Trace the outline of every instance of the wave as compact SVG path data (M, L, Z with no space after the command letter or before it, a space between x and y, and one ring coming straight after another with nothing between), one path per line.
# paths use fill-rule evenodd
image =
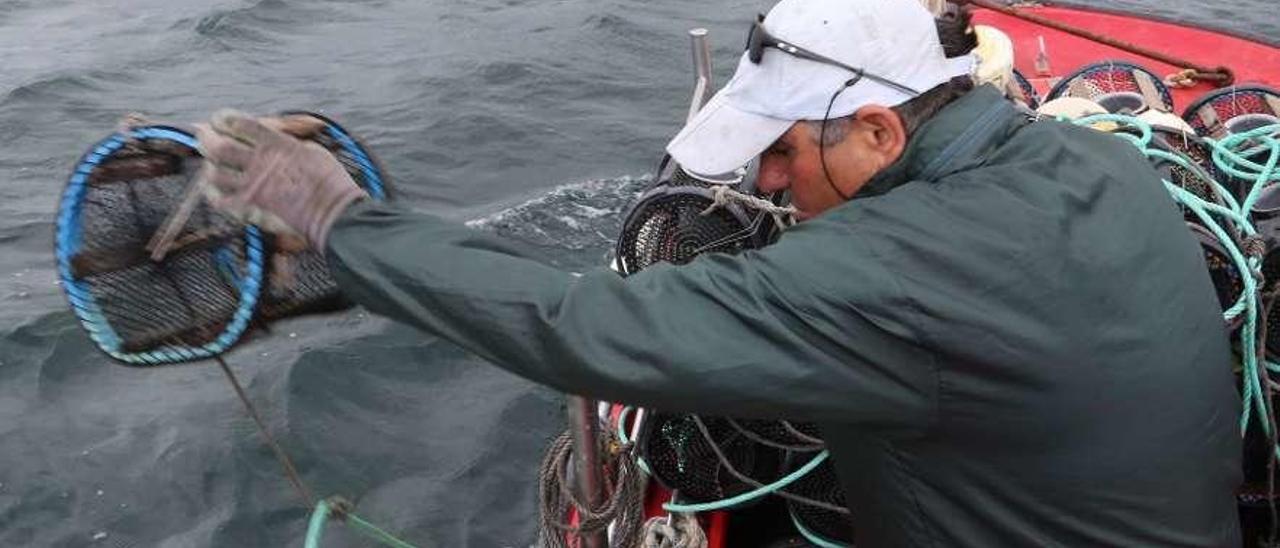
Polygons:
M627 210L652 179L649 174L638 177L627 176L616 178L591 180L561 185L538 197L466 223L470 227L489 231L543 248L562 263L571 263L576 267L599 266L612 248Z
M54 100L69 97L98 95L107 91L106 84L124 81L127 77L122 73L93 70L78 72L58 74L44 77L19 85L5 93L0 100L0 109L17 104L46 104Z

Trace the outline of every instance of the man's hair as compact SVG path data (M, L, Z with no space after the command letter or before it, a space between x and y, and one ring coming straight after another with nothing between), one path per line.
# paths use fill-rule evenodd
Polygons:
M901 118L909 139L921 125L944 107L973 89L974 84L970 76L958 76L906 102L892 108ZM971 21L972 15L968 8L948 2L948 10L934 20L944 53L948 59L967 54L977 47L977 37L972 31ZM824 147L829 147L843 141L852 127L853 114L845 117L828 119L823 133L821 121L810 121L806 123L815 142Z
M917 129L938 112L973 89L974 85L971 78L966 75L951 79L902 104L891 108L901 118L908 140L914 135ZM843 142L852 127L856 113L846 116L827 120L824 133L822 120L811 120L805 121L814 142L825 148Z
M952 58L969 53L978 46L977 37L972 28L972 15L968 7L962 7L948 2L948 10L934 20L944 54L948 58Z

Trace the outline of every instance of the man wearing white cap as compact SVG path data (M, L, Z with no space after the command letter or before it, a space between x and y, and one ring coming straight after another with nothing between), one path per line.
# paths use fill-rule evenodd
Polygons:
M802 221L771 246L734 256L707 255L681 266L656 265L624 279L603 268L574 276L538 262L500 238L395 206L361 201L354 184L328 156L244 116L220 115L200 137L228 203L277 217L325 252L345 293L370 309L445 337L516 373L571 393L679 412L819 422L851 509L859 546L1239 546L1234 491L1240 480L1239 399L1233 385L1230 350L1216 297L1198 248L1147 161L1115 136L1052 121L1033 122L988 85L969 90L965 61L945 59L932 18L915 0L784 0L755 26L734 78L668 146L683 169L702 174L729 173L760 155L759 186L789 193Z

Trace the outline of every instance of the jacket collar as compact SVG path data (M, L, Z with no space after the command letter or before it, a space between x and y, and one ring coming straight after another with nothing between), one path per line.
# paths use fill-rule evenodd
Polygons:
M1018 129L1028 122L1028 117L1010 102L993 86L983 85L966 94L941 110L919 127L907 145L898 161L886 168L874 177L855 195L854 199L881 195L907 182L917 180L936 180L944 176L980 165L989 153L1004 143Z

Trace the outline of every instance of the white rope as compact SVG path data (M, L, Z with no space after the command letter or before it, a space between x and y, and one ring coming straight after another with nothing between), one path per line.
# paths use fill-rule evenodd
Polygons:
M700 213L705 216L720 208L734 203L771 214L781 229L786 229L794 224L794 216L797 210L794 206L778 206L765 199L743 193L732 189L726 185L715 185L713 192L714 203Z
M693 514L679 513L672 513L669 518L659 517L651 518L645 523L642 544L642 548L704 548L708 547L708 541L697 520Z

